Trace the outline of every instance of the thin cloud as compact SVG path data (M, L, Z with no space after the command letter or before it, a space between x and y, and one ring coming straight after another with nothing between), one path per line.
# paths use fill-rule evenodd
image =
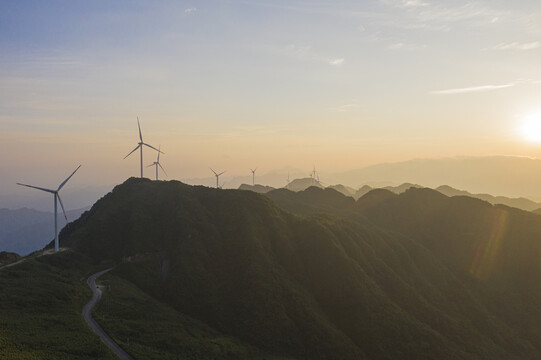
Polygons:
M344 63L344 59L342 58L336 58L332 59L329 59L328 63L331 65L335 66L339 66L343 64Z
M494 50L532 50L536 49L541 48L541 43L539 42L532 42L524 43L515 42L511 43L502 43L497 45L492 48Z
M197 8L193 7L191 8L186 8L184 11L185 14L189 14L197 11Z
M402 7L424 7L429 6L429 4L420 0L402 0Z
M487 85L472 87L461 88L441 90L433 91L429 93L439 95L447 95L467 93L480 92L484 92L497 90L512 87L518 84L515 82L513 83L497 85Z

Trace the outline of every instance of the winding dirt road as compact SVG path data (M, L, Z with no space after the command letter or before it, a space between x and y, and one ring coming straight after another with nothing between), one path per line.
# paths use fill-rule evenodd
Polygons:
M92 316L92 310L97 303L101 298L102 292L96 285L96 279L111 270L112 268L107 269L92 275L86 280L93 293L92 299L87 303L83 309L82 315L87 323L92 329L101 339L120 359L127 360L134 360L131 356L124 351L101 327L94 319Z

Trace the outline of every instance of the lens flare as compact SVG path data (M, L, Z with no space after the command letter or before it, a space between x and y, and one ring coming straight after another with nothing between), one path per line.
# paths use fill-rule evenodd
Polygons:
M502 241L506 229L508 212L498 209L497 212L491 220L489 230L484 236L478 239L477 249L469 273L478 279L483 280L488 278L492 272L498 260Z

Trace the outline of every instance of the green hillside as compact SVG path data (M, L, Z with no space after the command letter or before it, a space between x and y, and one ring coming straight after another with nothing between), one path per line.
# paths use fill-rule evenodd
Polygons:
M21 360L49 359L53 360L112 359L116 358L85 323L81 315L82 307L91 298L91 293L85 281L86 277L98 268L86 262L85 256L67 251L53 256L45 256L27 260L20 264L0 270L0 359Z
M538 339L539 283L534 287L539 263L537 234L538 216L511 209L495 207L477 200L445 197L437 192L413 189L397 195L381 190L369 193L356 202L333 190L310 189L297 194L283 190L272 191L265 196L250 192L192 187L174 181L168 182L130 179L94 205L91 210L62 232L61 241L99 261L108 258L118 261L131 259L117 267L116 275L133 284L153 298L225 335L234 337L270 354L311 359L533 359L541 357ZM471 265L473 251L483 246L482 239L495 239L493 223L505 213L516 232L523 225L520 235L498 238L498 260L477 260L473 273L466 271L466 263ZM477 235L461 236L470 231Z

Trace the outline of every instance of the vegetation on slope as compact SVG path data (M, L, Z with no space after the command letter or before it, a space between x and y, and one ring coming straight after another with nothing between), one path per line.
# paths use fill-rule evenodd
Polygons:
M105 275L99 279L103 293L102 301L96 307L94 315L106 332L135 358L139 360L150 359L199 359L278 359L262 353L255 348L219 333L201 322L180 313L170 306L158 301L142 291L130 282L115 275L118 269Z
M77 359L115 359L114 354L105 347L84 321L81 314L84 304L90 300L91 293L86 283L86 277L96 269L88 265L82 256L72 252L66 252L58 254L30 259L18 265L0 270L0 352L0 358L13 360L28 359L72 360Z
M149 295L172 306L176 311L205 323L221 333L237 338L267 352L282 356L317 359L397 359L535 359L541 356L540 351L533 339L540 326L531 325L527 330L508 320L491 299L496 288L458 271L443 252L430 246L430 241L436 241L423 226L440 228L447 217L457 216L449 212L437 217L431 215L434 210L441 209L449 198L440 194L409 198L411 190L399 196L382 190L356 202L332 190L309 189L305 198L287 199L291 208L299 207L303 213L328 213L309 217L299 217L281 210L263 196L249 192L192 187L176 182L155 182L131 178L100 201L69 229L63 230L61 240L70 242L79 250L98 260L108 257L119 260L142 254L154 254L122 265L116 274L136 285ZM532 302L514 308L522 318L529 310L538 311ZM404 198L394 213L379 206ZM457 204L456 212L468 210ZM415 225L408 225L407 216ZM516 218L525 221L520 213Z

